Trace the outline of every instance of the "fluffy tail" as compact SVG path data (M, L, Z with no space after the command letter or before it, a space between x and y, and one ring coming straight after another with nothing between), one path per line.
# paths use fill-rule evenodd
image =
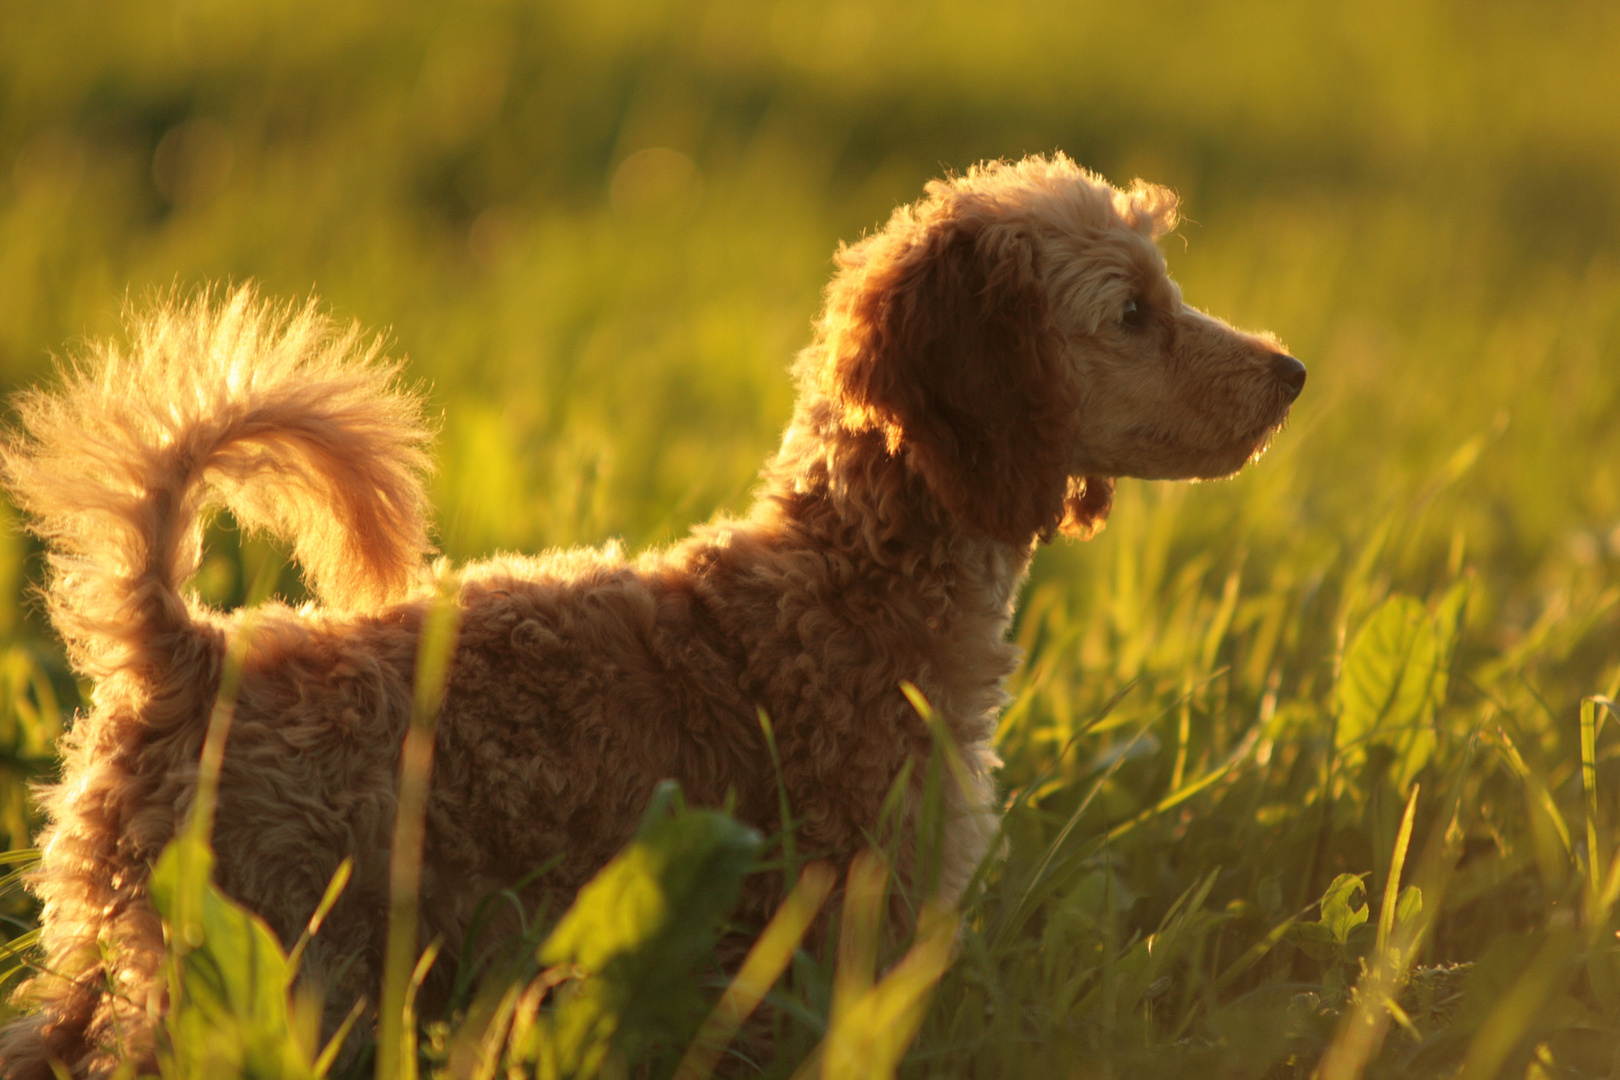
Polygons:
M209 494L221 498L242 523L291 537L304 572L326 604L342 607L386 601L407 589L428 550L423 486L428 436L416 398L393 387L399 364L379 360L380 344L319 314L313 302L296 311L266 305L246 286L216 302L206 294L188 303L172 302L131 321L129 350L103 344L66 369L61 390L27 392L15 404L26 432L4 447L3 472L13 496L51 548L50 612L82 673L100 679L121 671L157 672L163 663L151 645L191 625L180 587L197 569L200 552L199 512Z
M417 398L395 386L399 364L380 359L380 344L319 314L312 302L300 309L267 306L248 287L169 304L131 320L128 349L102 344L65 368L60 390L25 393L15 404L24 429L0 446L0 474L50 550L49 610L77 670L97 681L96 709L79 719L64 744L63 782L44 794L51 820L34 886L44 901L42 941L47 965L20 993L42 1009L0 1033L0 1074L48 1076L50 1057L90 1076L110 1069L108 1033L153 1014L143 1004L162 952L161 933L144 895L147 862L172 830L173 796L157 797L173 766L149 745L161 731L179 732L193 759L213 693L222 646L221 631L188 605L181 588L199 566L202 511L211 498L225 503L242 523L290 536L307 578L327 605L346 607L385 601L408 592L428 551L423 475L428 437Z

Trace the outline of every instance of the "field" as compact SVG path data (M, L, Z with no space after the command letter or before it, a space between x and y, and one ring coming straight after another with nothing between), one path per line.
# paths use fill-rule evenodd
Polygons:
M1179 190L1188 220L1163 246L1189 301L1241 325L1275 331L1311 371L1290 423L1263 460L1235 479L1191 486L1124 481L1105 532L1039 552L1015 632L1028 654L1001 729L1007 843L964 903L956 953L942 912L915 943L880 941L862 928L880 868L849 887L836 955L766 943L787 970L738 1075L962 1077L1604 1077L1620 1069L1620 488L1620 8L1607 2L1095 3L829 0L469 3L0 0L0 390L34 384L86 340L117 335L125 303L242 279L383 330L443 417L434 487L441 549L454 559L622 537L632 548L666 541L718 509L740 510L792 404L787 364L807 338L832 255L949 167L1058 148L1121 184L1139 175ZM543 967L572 961L593 929L582 917L521 955L446 1018L384 1012L379 1074L466 1073L455 1046L504 1047L514 1075L668 1076L724 982L701 960L741 874L786 872L792 847L756 841L720 815L675 810L648 825L641 867L684 850L708 876L663 869L672 923L619 930L617 961L569 992L543 997ZM0 828L20 867L38 819L27 794L83 694L28 589L41 573L38 547L0 503ZM188 1000L177 1021L173 1075L278 1075L309 1075L308 1031L285 1056L262 1049L286 1016ZM304 595L280 547L218 522L195 588L213 604L240 604L260 579ZM0 901L8 980L23 971L35 909L13 877ZM174 903L212 905L191 845ZM234 948L276 952L244 928Z

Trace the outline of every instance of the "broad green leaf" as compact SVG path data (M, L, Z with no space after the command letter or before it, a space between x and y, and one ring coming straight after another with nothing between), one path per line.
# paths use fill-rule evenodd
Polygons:
M676 1071L676 1080L704 1080L711 1075L728 1043L786 969L823 902L836 884L836 874L829 862L817 861L806 866L791 894L778 909L693 1040Z
M564 988L538 1044L537 1074L542 1077L589 1077L597 1074L616 1034L626 1028L641 1030L657 1024L673 1002L692 1001L691 994L674 992L700 957L710 950L718 922L735 901L743 877L752 866L761 843L758 833L715 811L676 811L675 816L647 822L636 840L587 883L541 950L541 962L574 971L579 980Z
M1401 890L1396 905L1395 920L1397 926L1405 925L1423 911L1423 897L1421 888L1416 885L1409 885Z
M315 1075L294 1033L287 999L288 963L275 936L264 921L224 895L211 881L214 856L205 843L186 833L167 846L154 869L150 887L153 902L169 930L170 964L169 1058L173 1077L209 1079L230 1076L301 1080Z
M1403 791L1428 761L1437 743L1433 718L1447 691L1447 670L1459 630L1468 584L1461 581L1441 597L1434 615L1416 598L1399 594L1390 596L1359 630L1347 652L1335 695L1337 711L1336 748L1348 764L1363 761L1367 745L1386 745L1394 754L1394 780Z
M1345 943L1354 927L1366 922L1369 916L1368 906L1364 903L1354 906L1359 895L1365 895L1365 886L1360 876L1352 874L1341 874L1330 884L1321 901L1321 924L1331 932L1338 943Z
M1417 721L1428 703L1437 661L1437 644L1433 623L1421 602L1407 595L1392 595L1358 632L1347 654L1338 689L1340 712L1337 740L1341 749L1354 745L1379 732L1400 729Z

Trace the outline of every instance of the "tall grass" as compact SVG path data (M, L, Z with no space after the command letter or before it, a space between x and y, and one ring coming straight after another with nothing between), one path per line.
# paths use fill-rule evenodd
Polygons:
M1038 556L1015 632L1027 658L1000 735L1006 799L1002 854L914 943L777 933L728 987L698 954L658 947L662 928L561 979L565 925L534 926L510 957L468 960L457 1012L410 1027L422 1069L469 1075L726 1069L773 1077L874 1069L903 1051L901 1075L940 1076L1607 1076L1620 1029L1620 22L1611 4L0 3L0 381L15 387L46 374L50 352L82 336L113 333L124 296L224 277L257 277L269 293L316 290L343 315L388 325L444 413L436 494L442 548L453 557L622 537L634 546L674 536L718 507L740 506L791 405L786 366L806 337L831 254L933 176L978 158L1060 148L1118 180L1141 174L1182 191L1191 221L1166 244L1191 302L1277 332L1311 369L1289 430L1253 469L1232 481L1191 487L1124 483L1108 530ZM38 553L14 527L0 543L0 826L22 867L32 824L26 784L50 775L50 748L81 692L26 596ZM258 582L296 596L278 548L220 522L195 587L213 603L235 604ZM0 891L5 965L26 958L34 911L15 877ZM748 846L723 818L670 812L663 843ZM691 941L720 933L723 880L691 894ZM798 873L789 837L764 838L759 873ZM829 905L833 925L861 925L857 885ZM827 885L808 867L797 903L814 908ZM936 929L955 920L955 955L947 968Z

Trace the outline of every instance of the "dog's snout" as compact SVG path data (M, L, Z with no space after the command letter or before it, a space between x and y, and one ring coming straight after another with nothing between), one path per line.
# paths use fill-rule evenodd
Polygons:
M1271 361L1271 370L1288 389L1290 400L1297 398L1306 382L1307 370L1299 360L1287 354L1273 354Z

